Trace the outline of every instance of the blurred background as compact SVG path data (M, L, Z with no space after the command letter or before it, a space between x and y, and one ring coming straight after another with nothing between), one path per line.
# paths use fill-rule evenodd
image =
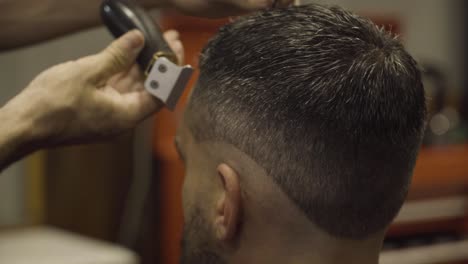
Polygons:
M126 253L127 261L115 263L174 264L178 261L182 217L180 192L183 179L183 168L173 147L173 135L184 106L181 102L175 112L163 111L131 132L111 141L95 145L68 147L38 152L2 172L0 176L0 259L10 253L7 245L18 231L31 230L33 238L50 236L53 241L72 241L73 245L96 243L106 252L115 253L111 248L116 247ZM407 202L389 230L382 255L382 263L468 263L468 80L467 76L468 56L466 47L468 43L468 2L461 0L392 0L326 0L316 2L340 5L367 17L397 34L410 52L423 67L425 85L429 100L430 116L424 141ZM55 64L99 51L113 39L104 28L97 28L31 47L0 53L0 77L3 87L0 91L0 101L2 105L22 89L41 71ZM184 16L168 11L153 13L164 29L176 28L181 32L186 51L186 63L197 66L197 55L206 42L226 20L207 20ZM88 254L89 247L83 246L82 254Z

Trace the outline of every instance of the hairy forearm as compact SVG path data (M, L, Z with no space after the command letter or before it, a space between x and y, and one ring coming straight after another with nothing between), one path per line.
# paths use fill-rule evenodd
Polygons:
M4 0L0 0L0 50L6 50L32 44L95 26L100 24L99 11L99 6L103 0ZM147 8L151 8L160 6L164 6L168 4L167 0L136 0L141 4Z
M33 125L32 119L26 108L19 108L14 105L14 103L10 103L0 108L0 122L1 126L0 133L0 172L12 163L23 157L36 149L36 145L33 139L34 135L32 131Z

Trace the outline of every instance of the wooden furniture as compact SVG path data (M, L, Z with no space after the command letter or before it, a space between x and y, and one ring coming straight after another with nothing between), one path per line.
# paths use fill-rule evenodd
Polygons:
M44 158L43 173L45 177L45 184L43 221L39 223L54 226L95 238L110 241L116 241L121 222L123 208L127 197L128 188L131 182L133 163L133 143L132 134L130 133L110 141L98 144L67 147L48 150Z
M457 145L453 146L445 146L426 148L422 149L418 159L407 201L389 231L389 236L399 236L414 233L425 233L439 231L450 231L457 232L468 235L468 145Z
M388 251L381 254L380 259L380 264L440 264L445 263L456 264L468 263L468 240L464 240L462 241L450 242L446 243L399 250Z
M390 229L387 236L389 240L402 239L409 237L421 245L384 251L381 256L381 264L391 263L408 264L468 264L468 145L456 145L454 146L441 146L422 149L415 169L413 181L409 194L408 199ZM448 234L448 241L425 244L424 238L432 234ZM423 237L422 242L417 239L418 235Z

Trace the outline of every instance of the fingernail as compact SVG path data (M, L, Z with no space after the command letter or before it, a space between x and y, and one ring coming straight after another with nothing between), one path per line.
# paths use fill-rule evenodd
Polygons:
M144 37L142 33L138 30L133 30L128 33L127 38L129 42L131 48L135 50L138 50L142 48L144 43Z

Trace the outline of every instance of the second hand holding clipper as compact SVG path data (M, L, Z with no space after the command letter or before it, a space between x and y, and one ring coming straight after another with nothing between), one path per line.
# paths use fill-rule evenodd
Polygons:
M145 45L137 58L137 62L145 74L146 78L144 85L147 91L165 103L168 108L172 110L174 109L188 82L194 70L190 65L182 66L177 65L177 57L163 38L161 31L146 11L141 7L131 0L105 0L101 7L101 16L104 23L113 35L117 38L129 31L136 29L140 30L143 34L145 38Z

